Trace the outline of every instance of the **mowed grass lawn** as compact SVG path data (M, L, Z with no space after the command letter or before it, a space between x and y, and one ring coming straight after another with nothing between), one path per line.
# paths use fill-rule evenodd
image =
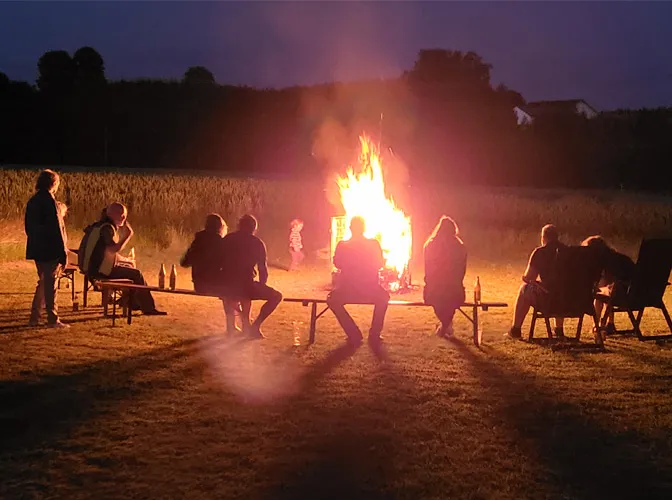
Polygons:
M384 350L374 352L365 344L354 353L343 348L343 336L330 312L318 321L317 344L306 347L309 310L298 304L282 304L265 326L266 341L225 338L221 305L213 299L156 294L157 305L170 312L168 317L137 317L131 326L103 319L99 294L93 294L93 307L73 313L67 289L60 296L62 317L73 324L71 330L26 329L35 271L29 262L11 262L0 265L0 498L516 498L672 498L672 352L669 347L625 337L609 338L605 352L561 351L501 338L509 325L511 309L494 309L482 315L485 345L479 350L471 344L470 323L457 316L455 341L446 341L433 336L435 320L428 308L390 308L386 322ZM513 302L525 262L521 258L510 263L470 262L466 285L480 275L484 299ZM288 296L320 294L330 277L326 266L290 274L273 268L270 280ZM666 327L657 310L645 314L644 329L652 334ZM369 307L352 308L364 329L371 313ZM159 263L140 261L152 283ZM188 272L180 269L178 286L189 286ZM292 346L295 328L300 332L303 346ZM587 327L584 340L593 341Z

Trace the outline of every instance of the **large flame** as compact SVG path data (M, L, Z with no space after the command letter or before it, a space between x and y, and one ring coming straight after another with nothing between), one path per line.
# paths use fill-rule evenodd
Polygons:
M360 136L361 150L358 172L348 165L345 177L338 177L337 181L343 206L345 210L346 227L345 240L351 237L349 226L353 216L362 216L366 223L366 237L376 239L380 242L384 255L387 269L397 272L397 283L406 270L411 256L412 242L410 218L397 206L392 198L386 195L380 153L369 137L364 134Z

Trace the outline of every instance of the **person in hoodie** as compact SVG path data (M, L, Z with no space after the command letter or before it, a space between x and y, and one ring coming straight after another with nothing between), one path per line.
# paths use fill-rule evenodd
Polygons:
M192 243L180 262L181 267L192 267L192 279L195 291L204 294L221 296L226 317L227 333L232 334L240 331L235 325L235 311L241 309L250 313L251 300L237 301L226 297L227 287L227 282L223 269L224 264L223 237L227 234L228 228L225 222L219 214L211 213L206 217L204 230L197 232Z
M28 202L26 207L24 224L27 237L26 259L35 261L38 277L38 281L32 304L29 324L36 327L39 323L41 311L44 304L47 314L47 326L54 328L68 328L69 325L62 323L59 319L56 300L58 278L67 261L67 236L63 219L64 212L59 206L55 196L60 184L60 176L54 171L47 169L40 172L36 182L35 193Z

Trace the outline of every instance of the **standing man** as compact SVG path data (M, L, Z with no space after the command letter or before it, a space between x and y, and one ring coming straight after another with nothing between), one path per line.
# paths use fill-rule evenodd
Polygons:
M244 330L250 337L261 339L265 338L261 330L261 325L282 301L282 293L267 285L268 275L266 248L264 242L255 235L258 225L257 220L251 215L246 214L239 219L237 231L227 234L223 240L224 279L228 289L225 307L233 308L237 300L241 301L242 311L241 318ZM250 304L251 300L262 300L266 301L261 308L257 317L254 322L250 325ZM233 315L233 310L226 310L227 317Z
M38 326L43 303L46 308L48 326L55 328L66 328L70 326L61 322L58 315L56 302L58 278L63 267L67 261L67 237L62 216L63 212L59 209L55 196L60 184L60 176L54 171L47 169L40 172L36 182L36 192L27 203L24 222L25 232L27 236L26 259L35 261L38 277L38 282L32 303L29 325Z
M370 342L376 343L382 341L381 334L389 299L389 293L379 285L379 272L385 263L381 246L377 240L364 237L366 223L362 217L354 216L350 222L351 239L340 241L335 250L333 262L340 272L335 288L327 298L327 304L334 314L348 337L348 342L352 344L359 344L362 339L362 333L344 307L348 303L374 303L374 308L373 316L368 338Z

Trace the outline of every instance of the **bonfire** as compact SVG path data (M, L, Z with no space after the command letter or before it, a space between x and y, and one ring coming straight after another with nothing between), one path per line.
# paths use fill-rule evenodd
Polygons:
M361 152L357 168L348 165L345 177L338 176L337 181L341 200L346 215L332 219L332 259L335 246L341 239L348 240L351 236L349 228L351 219L355 216L362 216L366 222L366 237L376 239L380 242L385 258L385 268L381 276L381 282L388 290L395 292L410 286L409 264L412 248L411 222L409 217L397 206L393 198L387 195L383 176L382 161L379 150L369 137L364 134L360 136Z

